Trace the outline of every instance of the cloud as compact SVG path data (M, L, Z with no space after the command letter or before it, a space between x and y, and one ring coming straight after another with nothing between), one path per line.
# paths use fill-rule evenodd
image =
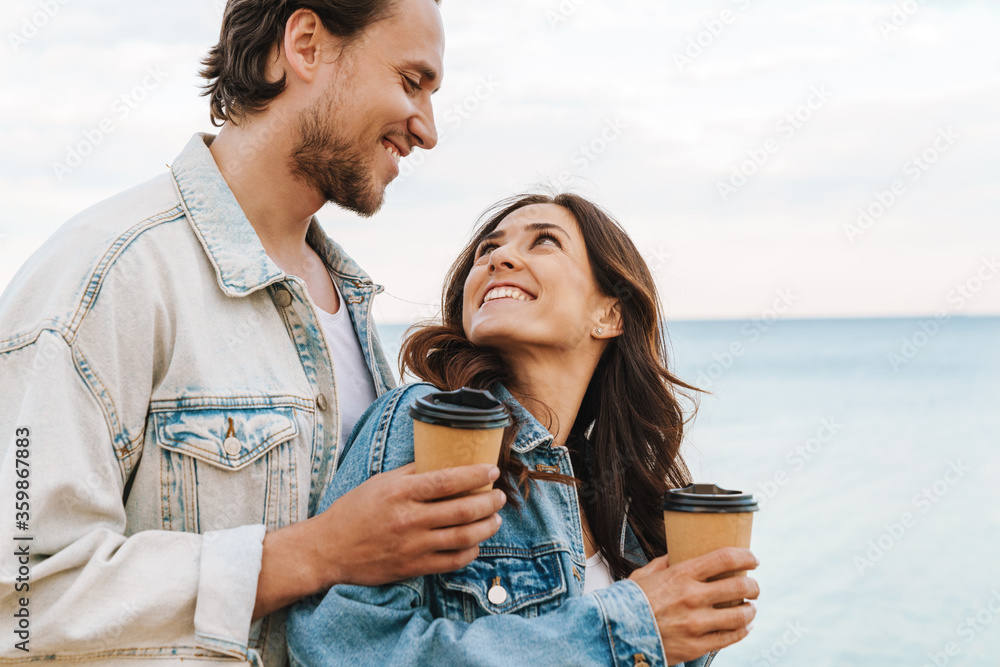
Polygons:
M477 216L489 203L539 182L565 180L615 210L644 248L668 247L676 258L662 278L673 316L737 316L760 308L759 302L788 281L804 290L801 311L810 315L933 313L941 293L984 248L997 246L995 216L1000 197L991 181L1000 140L1000 48L993 34L1000 12L995 3L971 1L925 5L888 36L880 27L894 5L872 1L799 3L783 0L705 3L649 0L512 0L503 3L455 2L442 4L448 39L444 89L434 98L441 145L430 154L412 156L381 215L366 221L328 206L319 215L326 226L392 294L406 301L383 300L384 318L408 320L439 293L441 278ZM6 263L10 264L75 212L100 198L160 173L194 132L209 130L206 101L198 95L198 62L217 37L220 15L216 4L192 0L146 4L68 2L38 35L0 64L8 103L0 107L0 189L6 203ZM842 229L902 174L906 162L932 144L939 128L954 126L963 137L860 238L851 244ZM170 73L62 183L51 167L114 111L115 102L139 85L151 65ZM717 188L773 138L778 147L725 202ZM808 102L813 86L826 86L835 94L787 137L778 124ZM13 0L0 11L0 25L15 32L38 3ZM702 53L681 71L674 57L700 36ZM616 119L627 128L602 143L604 128ZM984 295L974 307L1000 313L1000 302ZM736 16L720 33L717 21L725 8Z

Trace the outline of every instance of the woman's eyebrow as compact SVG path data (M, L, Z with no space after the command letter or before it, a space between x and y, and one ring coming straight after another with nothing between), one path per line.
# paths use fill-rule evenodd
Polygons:
M531 223L525 227L529 231L545 231L556 230L568 236L567 232L557 225L557 224L536 222L537 223Z
M506 234L506 232L502 230L495 230L484 236L479 243L481 244L487 241L503 238Z
M556 230L567 236L569 236L565 230L556 224L550 223L536 222L525 225L525 230L532 232L541 231L547 231ZM480 244L489 241L501 239L506 236L505 230L497 230L490 232L481 239Z

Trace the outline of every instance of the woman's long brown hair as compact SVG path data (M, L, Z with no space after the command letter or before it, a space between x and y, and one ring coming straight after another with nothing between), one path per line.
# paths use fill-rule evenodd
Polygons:
M621 528L625 514L648 559L666 553L661 501L666 490L690 484L690 475L679 453L686 418L678 399L680 389L698 390L674 376L667 368L667 350L662 324L663 320L654 280L643 258L623 229L602 208L575 194L541 195L518 196L496 204L481 217L483 221L448 273L443 292L442 322L416 325L408 334L400 353L400 370L449 391L464 386L487 389L499 381L516 396L524 391L496 351L471 344L463 329L463 290L481 240L514 210L534 204L557 204L572 213L580 227L597 287L605 295L618 298L624 332L609 342L592 377L568 439L576 479L531 471L510 450L519 425L507 429L501 454L499 486L518 507L518 494L528 495L531 483L541 480L576 483L596 542L616 579L625 578L640 565L621 555Z

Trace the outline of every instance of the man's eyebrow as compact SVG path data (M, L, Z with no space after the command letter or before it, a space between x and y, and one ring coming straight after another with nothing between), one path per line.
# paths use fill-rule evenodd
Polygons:
M426 79L429 83L433 84L438 80L439 76L438 72L433 67L427 63L422 61L411 61L403 64L403 68L413 70L419 73L422 79ZM440 90L440 86L431 91L433 95Z

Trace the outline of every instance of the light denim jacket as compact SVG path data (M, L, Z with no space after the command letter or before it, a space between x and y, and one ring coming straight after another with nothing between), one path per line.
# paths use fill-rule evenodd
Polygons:
M269 259L208 151L209 136L196 134L166 174L89 209L68 222L20 270L0 300L0 545L1 662L58 656L61 664L135 665L135 656L166 664L287 664L283 611L251 624L264 533L315 514L322 492L333 477L340 436L337 387L325 339L303 281L285 274ZM308 239L334 273L380 395L394 384L371 318L372 299L380 290L313 221ZM14 429L29 428L30 512L28 531L16 530L13 512L18 471ZM22 597L30 601L30 654L17 650L9 626ZM14 536L30 537L30 592L20 592Z
M403 666L434 665L640 665L666 665L657 624L643 591L627 579L584 596L585 557L576 488L562 483L535 483L519 512L507 504L500 513L504 521L498 533L480 545L480 557L466 567L447 574L410 579L397 584L372 588L342 585L305 599L293 607L288 620L288 642L292 665L314 667L367 664ZM413 461L413 431L408 409L416 398L437 391L429 384L417 384L393 390L372 405L355 428L337 474L322 501L321 510L370 477ZM493 394L509 406L522 425L512 449L529 468L572 475L568 449L551 447L552 435L501 387L496 386ZM639 562L646 561L628 524L622 526L620 549ZM688 667L708 667L714 655L686 663ZM488 594L493 587L501 587L506 595Z

